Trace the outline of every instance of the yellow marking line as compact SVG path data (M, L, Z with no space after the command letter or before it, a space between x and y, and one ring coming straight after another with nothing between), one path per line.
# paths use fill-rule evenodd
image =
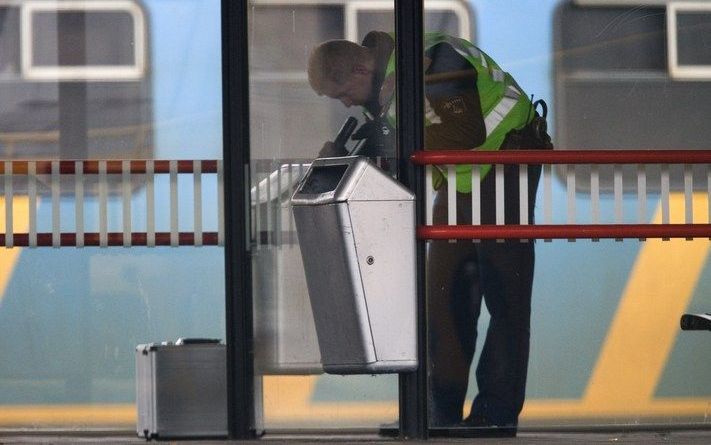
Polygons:
M17 247L8 249L0 249L0 303L1 303L22 249ZM29 228L29 197L15 197L13 200L13 232L18 233L27 233ZM0 233L5 233L6 229L5 218L6 208L5 197L0 195L0 215L4 215L0 219Z
M534 400L526 402L521 417L523 421L532 420L581 419L610 418L619 417L628 420L633 419L658 418L662 417L671 419L676 418L705 418L711 415L711 399L695 398L663 398L638 403L632 402L627 402L614 406L608 403L596 404L579 400Z
M265 376L263 380L264 396L264 417L267 424L286 422L303 422L308 419L331 424L339 420L348 419L358 420L369 419L382 419L386 420L397 418L398 412L397 404L391 401L362 403L336 402L319 403L310 401L316 384L317 376Z
M670 398L651 401L641 404L626 404L618 407L586 405L579 400L533 400L527 401L521 416L522 422L568 419L591 419L620 417L638 419L668 417L702 417L711 415L711 400L690 398ZM134 404L59 405L0 405L0 427L47 426L124 426L133 427L136 422L136 408ZM395 401L390 402L358 403L314 403L285 406L265 416L266 426L273 427L293 425L326 426L342 425L347 422L352 425L374 425L394 421L398 416L398 407Z
M681 239L668 240L650 239L643 244L634 266L584 395L582 403L593 411L609 405L610 410L625 404L641 405L651 402L679 330L679 317L689 305L708 254L710 243L706 238L689 241ZM706 196L697 194L693 199L694 221L700 221L708 215ZM684 215L684 197L679 193L670 196L670 212L671 216ZM661 223L661 209L657 208L653 223Z
M68 405L59 404L57 405L6 405L0 406L0 426L49 426L72 425L127 425L136 423L136 408L134 404Z

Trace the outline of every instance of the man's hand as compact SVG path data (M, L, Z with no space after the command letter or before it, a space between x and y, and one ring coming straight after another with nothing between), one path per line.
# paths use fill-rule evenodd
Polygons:
M381 119L367 120L353 135L350 139L357 140L365 140L360 150L359 154L361 155L374 157L375 156L390 157L394 156L395 148L395 132L385 120Z
M342 147L339 147L331 141L326 141L323 146L319 152L318 158L340 157L347 156L348 152Z
M376 139L380 137L382 133L380 122L377 120L368 120L360 126L350 138L354 140L371 139Z

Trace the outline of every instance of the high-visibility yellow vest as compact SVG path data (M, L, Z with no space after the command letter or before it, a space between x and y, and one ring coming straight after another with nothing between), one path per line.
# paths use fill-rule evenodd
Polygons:
M476 85L480 100L486 128L486 141L474 149L479 150L498 150L510 130L523 128L533 117L531 102L509 73L504 72L489 56L466 40L437 32L425 33L424 51L440 43L448 43L476 69L477 75ZM457 165L456 169L457 175L457 191L464 193L471 193L471 165ZM436 123L436 114L426 100L425 107L425 127ZM433 186L438 189L444 182L446 177L440 169L433 169ZM393 53L389 59L385 74L386 79L395 73L395 58ZM390 105L388 112L389 119L394 126L395 118L395 106L393 101ZM491 165L482 165L481 170L481 180L490 171Z

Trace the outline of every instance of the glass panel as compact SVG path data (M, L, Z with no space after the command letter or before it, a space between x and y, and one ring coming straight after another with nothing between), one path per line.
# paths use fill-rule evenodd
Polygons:
M531 359L529 389L531 420L538 422L592 424L708 423L705 408L709 399L709 364L694 362L692 351L709 351L709 339L679 331L679 317L685 312L703 312L711 303L708 294L707 240L696 240L683 242L650 240L642 244L636 241L539 245L534 284L534 315L532 330L535 339ZM555 58L552 73L556 101L553 111L556 146L565 149L707 150L710 131L696 118L711 96L711 84L700 78L677 79L666 63L674 58L666 40L673 28L664 6L582 5L567 1L557 7L558 20L552 28ZM613 168L600 169L599 219L612 223L620 209L625 223L662 221L664 189L660 166L648 166L642 177L649 192L643 199L637 196L638 172L635 167L624 170L622 203L615 205ZM707 52L699 46L708 33L708 12L696 14L681 9L676 12L676 52L690 65L705 63ZM684 171L681 165L669 165L670 222L684 223ZM703 202L692 200L693 209L686 209L695 223L705 223L708 218L706 198L708 165L695 166L690 173L696 198L704 196ZM579 222L590 222L589 209L594 196L590 189L590 169L578 168L573 176L576 184L575 206L582 209L576 217ZM565 182L561 169L553 190L553 214L565 212ZM559 315L545 325L546 314L536 311L536 298L545 298L553 292L561 294L561 302L544 304ZM534 402L553 390L553 381L561 382L549 414L535 413L542 405ZM585 249L585 273L573 273L573 266L563 258L574 258ZM555 338L574 339L572 344L566 340L554 358L545 342ZM571 364L543 377L549 361ZM546 278L545 268L554 268L556 277L575 277L569 280ZM670 1L666 8L689 5ZM654 255L665 259L659 263L648 260ZM663 285L669 279L674 284L670 289ZM643 333L648 330L656 332L650 337Z
M431 424L463 427L495 423L510 425L517 416L519 431L530 427L683 425L708 426L710 363L695 360L696 355L711 352L709 336L679 331L679 317L684 313L710 312L708 239L670 241L625 239L536 242L429 242L428 275ZM665 7L658 5L629 6L625 1L580 2L572 0L511 4L484 0L472 2L477 9L477 46L487 53L488 74L494 60L525 93L548 101L548 123L556 149L708 149L708 128L698 116L707 108L710 84L699 79L677 80L668 74ZM662 221L664 207L659 166L649 166L645 179L649 191L641 204L637 194L637 167L614 169L624 173L615 181L612 165L599 169L599 198L591 192L591 167L558 169L538 186L535 208L527 208L538 224L636 224ZM708 221L706 165L690 169L695 192L685 205L683 167L670 166L670 223L683 224L686 210L696 224ZM472 222L471 194L461 185L447 182L435 192L434 223L447 224L447 187L457 186L457 224ZM708 52L701 51L707 13L682 18L680 32L687 43L686 64L702 63ZM483 223L494 224L494 170L481 172L479 201ZM506 224L518 224L518 176L503 168ZM458 101L445 101L450 106L437 108L437 89L426 87L431 107L443 123ZM426 127L426 139L448 149L435 124ZM487 111L485 93L478 92L483 115ZM536 190L530 180L535 168L528 166L529 190ZM623 185L615 201L614 184ZM513 360L518 360L518 367L504 369ZM479 141L463 148L479 148ZM502 330L518 331L501 336ZM493 149L514 147L498 144ZM590 207L598 205L596 217ZM511 390L518 384L518 396Z
M109 175L96 175L85 162L83 176L74 175L75 161L179 159L220 160L222 152L220 37L220 2L215 0L147 0L112 2L5 2L0 8L0 156L3 161L31 160L37 164L17 163L14 177L5 174L0 181L1 234L14 234L15 247L0 251L0 356L0 427L61 428L91 428L136 431L135 349L138 344L176 340L180 337L225 338L223 251L207 236L219 232L217 171L204 166L202 175L178 174L172 185L168 173L122 175L122 162L108 164ZM151 231L159 238L173 230L183 238L204 232L205 247L144 247ZM59 233L72 244L82 236L87 247L16 247L35 233L40 246ZM53 175L45 161L61 160L62 174ZM93 246L102 238L111 247ZM120 249L125 236L132 246ZM24 174L33 165L38 175Z
M397 375L331 375L324 373L319 342L328 342L331 338L319 338L313 310L325 310L311 305L290 199L296 186L327 141L334 141L347 117L352 116L363 124L364 117L358 101L349 108L339 101L317 94L309 85L307 71L309 55L314 47L325 41L345 38L350 3L289 2L279 6L258 0L250 10L250 37L251 175L253 280L255 315L256 386L258 390L258 427L271 431L287 428L334 428L363 427L373 430L382 424L397 421ZM345 150L354 150L356 142L345 136ZM337 185L333 182L308 189L330 190ZM338 171L324 170L335 174L334 181L338 181L344 172L333 166ZM356 341L355 337L344 338L344 349ZM394 26L390 17L384 31L392 30ZM332 308L333 320L337 319L339 308ZM324 237L324 255L330 250ZM392 2L385 9L392 11ZM323 227L324 232L335 228Z

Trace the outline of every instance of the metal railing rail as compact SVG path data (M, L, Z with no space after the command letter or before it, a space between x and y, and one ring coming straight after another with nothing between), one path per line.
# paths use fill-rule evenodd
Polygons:
M221 160L91 160L74 161L62 160L41 161L0 161L0 173L3 177L5 232L0 234L0 245L12 247L119 246L196 246L224 244L224 212L223 165ZM203 214L202 179L205 174L217 175L217 231L203 231ZM178 174L191 174L193 197L193 231L180 231L179 221ZM169 231L156 231L156 208L155 175L169 175ZM96 177L98 182L99 232L85 232L85 183L88 176ZM16 177L25 177L28 203L28 221L29 229L27 233L15 233L13 211L17 205L14 187ZM146 232L132 232L132 198L135 181L144 180L146 208ZM64 179L68 176L73 177L74 215L75 232L60 232L61 217L60 212L60 201L63 186L66 193L67 185ZM51 232L37 233L37 218L38 188L39 184L49 184L51 199ZM121 232L108 232L108 221L109 183L119 188L121 196Z
M418 238L425 239L572 239L679 238L711 237L711 171L707 168L711 161L711 151L691 150L556 150L552 151L532 150L493 151L489 152L453 150L417 151L410 159L416 164L426 166L426 223L418 228ZM450 184L456 182L455 166L462 165L494 165L490 173L496 175L496 224L480 225L480 168L471 168L472 202L472 225L457 224L455 187L448 187L448 224L434 224L432 215L434 192L432 185L433 166L438 166ZM520 220L518 225L504 225L504 165L519 165L519 188ZM543 209L543 223L528 225L528 165L542 165ZM590 165L590 199L592 224L579 224L576 220L576 165ZM622 165L636 165L638 211L636 223L625 223L623 216L623 196ZM661 164L660 181L661 224L647 224L647 164ZM567 224L552 224L552 165L562 165L567 195ZM670 223L670 164L683 165L684 223ZM613 165L614 220L609 224L600 222L600 165ZM706 165L706 197L709 213L705 223L693 222L694 177L692 167L696 164Z
M291 196L299 182L309 169L311 160L301 159L284 159L276 160L258 159L251 162L251 176L250 199L252 207L251 218L251 241L255 247L270 246L292 245L297 242L290 200Z

